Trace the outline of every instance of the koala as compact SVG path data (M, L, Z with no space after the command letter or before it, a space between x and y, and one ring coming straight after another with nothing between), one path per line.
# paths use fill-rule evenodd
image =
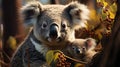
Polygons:
M14 54L12 58L12 60L10 66L13 67L45 67L49 67L46 62L45 57L47 51L50 50L63 50L65 46L66 46L68 42L73 42L75 39L75 30L80 28L85 27L85 23L89 18L89 9L84 5L76 2L72 2L66 5L43 5L38 1L33 1L31 2L30 2L21 8L21 13L26 26L32 26L32 30L31 31L28 35L26 39L24 41L18 48Z
M96 55L97 52L94 50L96 46L96 42L95 39L91 38L88 38L84 39L75 39L75 41L71 43L68 43L71 45L67 45L66 50L65 48L66 52L64 51L66 55L67 55L73 58L83 62L87 63L91 61L94 55Z

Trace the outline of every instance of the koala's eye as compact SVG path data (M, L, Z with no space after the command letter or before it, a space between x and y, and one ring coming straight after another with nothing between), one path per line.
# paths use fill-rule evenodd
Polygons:
M44 29L47 25L45 24L43 24Z
M75 49L75 47L72 47L72 49Z
M43 22L42 27L43 29L47 27L47 22Z
M66 29L66 23L64 22L62 22L62 28Z
M66 28L66 25L64 24L61 25L63 26L61 27Z
M82 50L85 54L86 49L84 46L82 49Z

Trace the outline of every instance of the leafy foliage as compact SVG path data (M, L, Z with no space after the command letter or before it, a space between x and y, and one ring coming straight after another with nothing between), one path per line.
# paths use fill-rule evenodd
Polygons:
M47 52L46 56L46 60L48 64L52 67L70 67L71 63L67 61L66 56L59 50L51 50Z
M101 39L105 36L110 36L111 32L111 27L112 29L113 24L117 9L117 6L115 2L110 3L109 0L107 3L106 0L97 0L97 9L90 9L90 19L86 25L87 25L87 27L83 29L81 29L77 31L76 32L76 37L83 38L84 38L90 37L95 38L99 43Z
M58 50L49 50L46 54L46 60L49 66L50 65L52 67L72 67L70 66L75 67L85 67L84 63L85 64L87 63L70 57L64 54L62 51Z
M117 6L115 2L111 3L109 1L107 2L104 0L97 0L97 3L98 7L100 10L98 13L98 14L100 17L101 24L102 22L105 26L107 30L107 31L111 32L111 28L113 24L114 19L116 14L117 8Z

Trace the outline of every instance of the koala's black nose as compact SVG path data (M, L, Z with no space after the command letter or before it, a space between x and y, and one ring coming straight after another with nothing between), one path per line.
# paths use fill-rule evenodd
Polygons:
M55 38L53 39L57 38L58 34L58 26L56 24L52 24L50 27L50 33L49 34L50 38Z
M80 52L80 49L77 48L76 51L77 54L80 54L81 50Z

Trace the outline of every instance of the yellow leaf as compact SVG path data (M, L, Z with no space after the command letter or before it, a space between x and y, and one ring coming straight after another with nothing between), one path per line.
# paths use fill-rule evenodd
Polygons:
M57 56L61 53L56 52L58 53L55 53L54 57L54 61L56 61L59 57Z
M91 9L90 12L90 19L95 21L99 20L96 18L97 14L96 16L96 11L93 9Z
M99 32L98 37L100 41L102 38L102 36Z
M117 10L117 6L114 2L110 7L109 10L110 18L114 19L115 17L115 15Z
M105 7L108 6L108 3L104 1L103 2L103 3Z
M85 67L85 65L78 63L76 63L74 67Z
M89 29L90 30L94 28L94 26L98 24L99 22L99 17L95 9L90 9L90 17L89 15L90 19L87 23L86 25L86 29Z
M109 4L104 0L97 0L97 2L100 2L104 4L104 6L107 6Z
M54 61L55 61L60 57L57 57L61 54L59 53L63 53L59 50L54 50Z
M117 9L117 5L118 4L114 3L109 7L111 8L113 13L116 13Z
M49 50L46 54L46 60L49 65L52 63L56 63L58 58L59 58L58 55L59 55L61 51L59 50Z
M104 0L110 5L112 5L114 2L114 0Z
M54 51L53 50L49 50L46 54L46 60L49 65L50 65L50 64L53 60L54 55Z
M111 13L113 12L108 12L110 13L110 18L113 19L115 18L115 14Z
M7 41L8 45L9 43L10 49L11 47L14 51L17 47L17 44L16 46L17 42L16 39L12 36L10 36Z
M105 0L97 0L97 2L103 2Z

